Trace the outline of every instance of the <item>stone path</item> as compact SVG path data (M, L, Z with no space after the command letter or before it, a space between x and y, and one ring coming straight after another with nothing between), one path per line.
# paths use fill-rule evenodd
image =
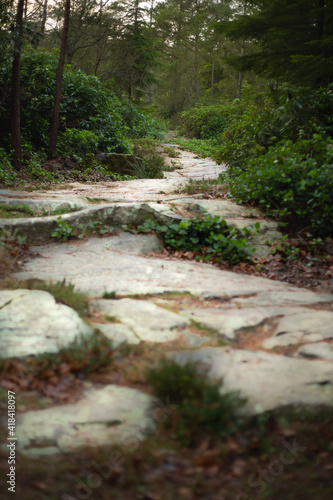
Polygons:
M147 216L161 222L176 221L205 211L222 216L229 224L240 228L254 221L261 221L261 229L251 238L259 256L269 252L266 240L274 241L280 234L274 223L263 221L259 212L250 220L246 209L224 200L206 200L199 196L187 196L173 192L190 178L215 178L223 168L210 160L196 159L192 153L181 152L182 169L167 173L166 179L133 181L87 185L72 184L71 189L29 193L6 191L0 192L0 203L24 202L48 210L58 206L78 207L78 211L61 216L79 229L86 229L92 220L111 225L119 230L115 236L70 241L63 243L51 242L50 235L57 226L57 216L46 216L29 219L1 220L1 225L27 237L35 256L15 275L19 278L37 278L56 281L65 279L90 297L91 325L86 325L73 310L56 303L48 293L36 291L0 291L0 356L4 358L55 351L81 334L92 336L96 327L116 344L163 346L166 354L180 364L193 360L200 369L208 369L209 377L225 379L222 391L237 390L248 399L243 411L253 414L291 404L317 405L333 403L333 295L315 293L280 282L220 270L208 264L168 259L163 254L161 241L153 235L136 235L121 231L123 225L143 223ZM124 445L131 439L144 440L146 428L156 425L150 409L156 404L150 395L129 387L86 383L81 399L76 403L21 413L18 419L19 450L32 455L71 451L82 445L95 445L116 442ZM92 203L92 198L100 198L101 204ZM105 292L109 293L110 299L102 298Z

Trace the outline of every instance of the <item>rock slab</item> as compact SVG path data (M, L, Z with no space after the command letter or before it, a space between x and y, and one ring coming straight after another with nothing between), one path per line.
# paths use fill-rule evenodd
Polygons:
M66 347L78 337L92 334L92 330L79 316L74 310L64 305L57 303L52 295L45 291L20 289L18 290L6 290L0 291L0 358L6 358L58 352L61 347Z
M76 403L69 405L63 405L35 411L28 411L18 417L16 430L19 437L18 444L19 450L34 455L52 454L61 452L65 453L72 452L82 446L95 447L110 444L118 444L127 447L136 445L144 438L148 427L150 428L154 423L148 414L153 401L152 397L134 389L109 385L103 388L99 388L92 386L87 388L82 398Z
M322 361L313 361L293 358L262 352L232 349L228 347L224 348L207 347L191 351L169 353L169 357L181 365L192 362L199 368L207 370L208 376L214 379L222 379L221 392L239 391L240 395L248 400L242 411L248 414L257 414L270 410L289 405L333 405L333 363Z
M164 342L178 338L177 328L183 328L190 322L186 319L175 313L162 308L150 302L142 300L125 299L111 300L102 299L93 301L92 304L95 308L107 315L113 316L131 328L138 338L143 341L158 342Z

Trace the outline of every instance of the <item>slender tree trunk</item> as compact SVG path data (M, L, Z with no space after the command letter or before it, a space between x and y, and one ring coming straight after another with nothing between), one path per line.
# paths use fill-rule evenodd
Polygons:
M55 94L53 110L51 122L50 136L49 151L49 157L55 156L56 150L57 140L59 125L60 104L61 100L61 93L63 77L63 72L65 60L65 56L68 32L70 12L70 0L65 0L65 4L64 23L62 33L61 45L56 79Z
M237 96L239 100L241 100L242 84L243 80L243 76L241 68L240 67L238 78L238 96ZM243 38L241 48L241 58L244 54L245 41Z
M44 0L43 7L42 20L41 29L41 33L44 34L45 30L46 22L47 18L47 14L48 0Z
M211 74L211 90L210 101L211 105L213 104L214 96L214 83L215 65L215 50L213 53L212 65Z
M20 75L21 57L22 35L23 18L24 8L24 0L19 0L18 3L16 17L16 21L17 31L14 46L14 56L12 66L12 82L11 105L11 141L14 152L13 161L15 166L19 166L21 161L22 155L20 121Z
M198 50L199 36L196 32L195 38L195 42L194 61L194 68L195 88L195 99L196 103L200 103L199 85L199 81L198 54Z

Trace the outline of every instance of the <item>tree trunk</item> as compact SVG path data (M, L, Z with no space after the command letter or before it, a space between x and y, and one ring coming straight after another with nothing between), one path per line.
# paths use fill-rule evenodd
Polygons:
M49 152L49 157L55 156L56 150L57 140L59 125L60 104L61 100L61 93L63 77L63 72L65 60L65 56L68 32L70 12L70 0L65 0L64 24L63 26L61 44L57 73L55 91L54 103L52 116L51 123L50 135Z
M211 73L211 89L210 102L211 106L213 104L214 96L214 83L215 65L215 52L213 52L212 66Z
M12 66L12 82L11 105L11 141L14 152L13 161L15 166L19 166L21 161L22 153L21 141L20 118L20 73L21 57L22 35L22 31L24 7L24 0L19 0L18 3L16 17L16 21L17 31L14 44L14 56Z
M241 100L241 96L243 77L242 70L240 67L238 78L238 96L237 96L239 100ZM241 58L244 54L245 41L243 38L241 48Z
M199 67L198 58L198 52L199 34L197 33L196 32L195 39L194 61L194 68L195 88L195 100L197 104L200 102L199 85L199 70L198 65Z
M47 18L47 14L48 0L44 0L43 6L42 19L41 29L41 33L44 34L45 30L46 22Z

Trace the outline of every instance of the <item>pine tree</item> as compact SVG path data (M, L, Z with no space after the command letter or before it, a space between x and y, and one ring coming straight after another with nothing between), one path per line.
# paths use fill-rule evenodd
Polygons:
M221 23L219 27L220 32L226 33L231 39L250 39L258 43L258 52L242 57L242 67L247 69L251 68L261 75L282 79L298 84L307 84L315 87L323 85L333 81L333 0L273 0L269 1L259 0L248 0L239 3L248 8L248 14L240 15L233 21L226 23Z

